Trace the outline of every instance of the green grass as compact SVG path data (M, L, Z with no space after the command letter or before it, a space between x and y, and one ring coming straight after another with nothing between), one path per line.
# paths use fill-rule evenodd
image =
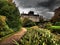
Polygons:
M54 29L60 29L60 26L52 26L49 28Z

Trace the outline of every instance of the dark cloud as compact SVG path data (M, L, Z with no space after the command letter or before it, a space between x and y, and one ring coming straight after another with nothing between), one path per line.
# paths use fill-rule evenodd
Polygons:
M37 7L41 7L40 6L47 8L51 10L55 8L54 7L56 2L56 0L50 0L46 2L40 2L42 3L38 2Z
M58 8L60 6L60 0L15 0L15 3L16 3L17 7L19 7L21 13L22 10L25 12L31 11L30 10L33 10L34 12L37 12L39 14L43 15L44 16L48 18L48 17L51 17L53 13L48 13L48 12L53 12L55 8ZM24 10L23 10L24 9ZM27 11L26 11L27 10Z

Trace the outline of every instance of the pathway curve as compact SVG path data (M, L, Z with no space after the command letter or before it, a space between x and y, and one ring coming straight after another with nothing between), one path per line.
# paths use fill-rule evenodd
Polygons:
M13 45L14 42L12 41L14 40L18 41L20 38L24 36L24 34L28 31L24 28L22 28L21 31L18 32L7 38L0 42L0 45Z

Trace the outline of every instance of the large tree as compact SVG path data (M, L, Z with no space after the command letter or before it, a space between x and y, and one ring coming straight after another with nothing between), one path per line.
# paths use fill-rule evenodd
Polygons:
M60 6L59 8L55 9L54 13L55 11L55 13L51 20L51 22L60 22Z
M14 29L18 29L19 28L21 23L19 19L20 19L20 15L19 11L17 7L15 7L14 3L11 3L7 1L1 0L0 1L0 15L6 16L7 17L7 21L6 22L10 28Z

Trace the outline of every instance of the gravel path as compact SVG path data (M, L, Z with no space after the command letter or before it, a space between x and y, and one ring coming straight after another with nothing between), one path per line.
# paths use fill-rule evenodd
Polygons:
M9 37L0 42L0 45L13 45L14 42L12 41L14 40L18 41L20 38L24 36L24 34L28 31L24 28L22 28L21 31L20 31Z

